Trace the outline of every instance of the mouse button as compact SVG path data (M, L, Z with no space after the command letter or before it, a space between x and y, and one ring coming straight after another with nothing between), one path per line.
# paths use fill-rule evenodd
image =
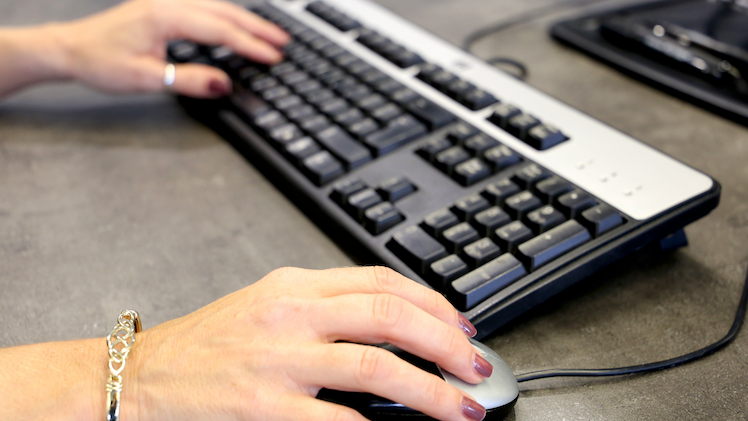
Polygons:
M509 405L516 400L519 395L519 387L516 378L510 368L502 361L491 357L491 362L494 366L493 374L482 382L478 384L471 384L463 381L445 370L441 374L447 383L473 396L479 404L483 405L487 409L493 409Z

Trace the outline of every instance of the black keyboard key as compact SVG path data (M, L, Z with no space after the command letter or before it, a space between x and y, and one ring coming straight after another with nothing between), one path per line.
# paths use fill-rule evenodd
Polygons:
M522 219L530 212L542 206L543 204L541 200L530 192L528 191L524 191L506 199L505 204L506 211L512 216L513 219Z
M343 174L344 170L343 165L327 151L321 151L304 159L302 164L309 178L316 184L320 186Z
M383 202L383 200L379 194L372 188L366 188L358 192L351 194L347 199L345 209L356 219L362 223L364 220L364 215L366 210L374 206Z
M311 134L315 134L331 126L331 123L329 119L323 115L318 114L301 121L300 126L304 131Z
M369 85L373 85L379 82L390 78L386 74L379 70L374 68L372 68L358 75L361 80Z
M303 137L303 138L295 140L286 144L285 149L286 153L290 156L295 163L300 163L308 157L313 155L321 150L320 146L315 141L308 137Z
M304 96L309 103L313 105L319 105L332 100L336 98L334 93L328 89L319 89L321 90L312 91L305 94Z
M435 237L440 237L445 230L460 223L460 222L456 215L447 209L441 209L426 216L421 224L422 228L431 235Z
M530 228L537 234L541 234L557 226L566 221L566 219L562 213L555 209L550 205L546 205L529 213L526 218L526 225Z
M449 252L457 254L462 252L463 247L478 240L480 237L475 229L471 225L466 222L463 222L445 230L442 234L441 240Z
M433 163L435 160L437 154L453 146L452 142L443 137L438 137L428 140L417 152L419 155L428 161Z
M480 133L478 129L466 123L461 122L452 129L448 135L448 138L457 144L462 145L468 139Z
M371 160L371 154L368 149L355 140L345 131L338 126L332 126L316 134L315 137L318 142L328 149L339 159L343 161L346 167L350 170L358 167Z
M576 190L558 197L556 204L559 209L569 219L576 219L585 210L597 205L596 200L588 194L580 190Z
M425 126L409 115L405 115L389 122L387 126L379 130L364 136L364 143L371 148L378 157L389 152L393 151L411 141L424 135L427 131Z
M419 55L407 49L404 49L401 51L391 55L391 61L397 65L402 68L406 68L423 63L424 63L424 59Z
M617 211L608 205L602 204L599 205L582 212L582 216L580 222L591 232L594 237L597 237L623 224L623 219Z
M283 62L273 66L269 68L269 73L274 76L279 76L294 72L298 70L297 66L292 62Z
M333 59L338 56L346 52L346 50L336 44L334 44L324 48L320 51L321 55L329 59Z
M497 229L491 237L505 252L512 253L516 251L519 245L533 238L533 232L520 221L515 221Z
M421 275L425 274L428 269L430 264L448 255L445 247L440 243L417 226L411 226L394 234L391 240L388 242L387 247L407 265L417 273Z
M495 259L452 282L452 287L448 295L452 303L461 311L467 311L497 292L503 289L520 278L526 275L526 271L523 265L511 254L505 254Z
M378 108L371 111L371 116L381 123L385 124L403 114L402 109L393 103L386 103Z
M484 161L478 158L473 158L457 165L452 176L456 181L464 186L470 186L490 176L491 174L491 169Z
M389 94L390 99L399 104L404 106L422 98L419 94L408 88L403 88Z
M417 77L425 82L431 84L432 76L438 72L443 70L442 68L434 64L430 63L424 63L421 67Z
M364 119L366 117L361 110L357 108L350 108L349 110L345 111L334 116L335 121L346 128Z
M333 190L330 196L332 200L344 207L347 202L348 197L355 193L362 191L368 187L360 178L353 178L340 181L333 185Z
M407 110L411 112L415 117L421 120L429 126L430 130L435 130L448 124L455 120L455 116L446 110L428 100L421 98L406 105Z
M469 93L477 89L476 86L466 81L458 79L452 82L447 86L446 90L446 94L458 101L461 102L463 97Z
M470 221L479 212L483 211L491 206L486 198L478 194L469 196L455 202L451 209L462 221Z
M471 158L470 154L464 149L458 146L454 146L443 151L437 154L435 158L434 163L437 167L448 175L451 175L457 165Z
M372 235L378 235L400 223L406 218L389 202L384 202L367 209L364 213L364 226Z
M500 146L500 143L495 139L483 133L481 133L471 137L464 142L464 147L475 156L481 156L490 149L495 147Z
M253 78L249 85L250 90L259 93L279 86L279 82L274 77L263 75L258 76L260 77Z
M253 93L246 91L242 91L232 96L231 100L233 104L243 115L251 120L272 110L272 108L263 100Z
M573 190L573 185L557 176L553 176L536 184L536 191L538 196L546 203L553 203L557 197Z
M280 76L279 79L286 85L294 85L301 82L309 80L309 76L306 72L300 71L295 71Z
M518 108L510 104L505 103L500 105L495 108L493 113L488 119L493 123L502 128L506 128L510 119L515 116L521 114L521 110Z
M482 194L489 200L491 204L502 206L506 199L520 192L521 188L516 184L508 179L502 179L488 185Z
M359 139L362 139L380 129L380 127L372 118L366 118L362 120L347 127L348 131L354 136Z
M186 62L190 61L194 59L200 54L198 45L192 42L186 41L178 41L169 44L168 49L170 55L178 62Z
M498 102L497 98L485 91L477 89L469 93L463 98L461 102L467 107L472 110L479 110L485 108Z
M478 231L481 236L487 237L492 235L495 231L497 229L511 222L512 220L510 216L503 210L497 206L493 206L476 214L472 221L474 226Z
M307 118L315 116L317 112L315 108L307 104L292 108L284 111L289 120L299 123Z
M443 92L446 93L448 92L448 86L459 79L455 75L444 70L440 70L431 74L428 80L429 84Z
M513 151L504 145L500 145L485 151L483 157L489 164L494 172L500 171L518 163L523 159Z
M395 92L399 90L404 88L404 85L394 79L388 77L373 84L374 89L385 95L389 96Z
M273 110L266 113L260 115L254 118L253 123L256 127L266 132L278 127L287 123L287 121L280 112L276 110Z
M528 136L524 139L526 143L535 148L541 150L545 150L557 145L569 139L568 137L554 127L546 124L541 124L529 130Z
M551 176L549 172L536 164L530 164L518 170L513 177L512 180L521 187L530 190L539 182Z
M372 92L370 88L363 84L358 84L336 91L343 97L350 101L355 102L369 96Z
M303 132L299 128L299 127L292 123L288 123L283 125L279 126L268 131L268 135L273 142L275 142L276 146L282 146L292 141L300 138L304 136Z
M528 114L519 114L509 119L508 124L506 128L509 133L522 140L526 138L530 129L540 124L540 120Z
M430 269L427 275L427 279L434 288L441 291L445 290L451 282L469 271L469 269L466 263L456 255L452 254L431 264Z
M323 88L320 82L316 80L311 79L293 85L292 88L297 94L304 94L321 89Z
M501 254L501 250L490 238L483 238L463 248L464 261L472 267L480 266L500 256Z
M574 220L570 220L547 232L523 244L518 247L518 253L521 260L527 265L528 269L532 271L583 244L591 239L590 233L580 224Z
M363 98L356 102L359 107L365 111L370 112L386 103L386 99L382 95L378 94L373 94Z
M272 102L284 97L288 96L292 94L292 92L289 87L283 86L278 86L266 90L261 93L263 99L268 102Z
M337 98L318 105L319 110L329 116L333 117L338 114L342 113L350 109L350 106L346 100L342 98Z
M404 177L394 177L387 180L378 187L378 191L385 200L393 203L415 192L416 188L409 180Z
M303 100L299 96L295 95L291 95L274 101L274 106L278 109L285 112L286 110L300 106L304 104Z

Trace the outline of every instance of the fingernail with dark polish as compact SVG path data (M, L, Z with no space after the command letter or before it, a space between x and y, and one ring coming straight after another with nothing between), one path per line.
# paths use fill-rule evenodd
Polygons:
M212 94L217 95L221 95L225 96L231 93L231 88L230 84L222 81L216 80L212 80L209 84L209 90Z
M486 414L486 409L475 401L467 397L463 397L462 402L462 412L465 417L470 420L477 421L482 421Z
M458 314L458 322L460 327L467 336L472 338L477 334L477 330L473 324L465 317L461 314Z
M474 360L474 368L479 375L486 378L490 377L493 371L493 367L487 360L483 358L480 354L476 353Z

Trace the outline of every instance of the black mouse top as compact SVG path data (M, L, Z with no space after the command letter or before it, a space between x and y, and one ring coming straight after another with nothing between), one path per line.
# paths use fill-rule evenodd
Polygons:
M476 349L494 368L492 375L477 385L470 384L443 370L435 364L389 345L384 347L393 352L401 358L422 369L440 377L453 386L469 394L487 410L485 420L501 420L510 412L516 402L519 395L518 383L513 373L506 363L490 348L477 341L471 339L471 343ZM353 408L369 419L377 421L405 419L412 420L426 420L431 419L427 415L395 402L367 393L344 392L322 389L317 398Z

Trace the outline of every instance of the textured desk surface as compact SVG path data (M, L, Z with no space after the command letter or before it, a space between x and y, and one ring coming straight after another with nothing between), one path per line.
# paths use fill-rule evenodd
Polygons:
M319 268L353 265L351 260L241 156L214 133L189 119L171 99L164 96L107 97L76 86L47 86L28 91L0 104L0 346L105 336L122 308L139 309L146 327L184 315L283 266ZM716 211L686 229L691 245L667 254L629 256L487 340L517 373L547 368L593 368L637 364L684 354L722 337L731 323L748 260L748 129L640 84L576 52L555 43L547 36L548 19L510 29L480 43L477 54L511 56L530 65L529 83L567 103L713 176L723 184L722 203ZM748 419L748 335L744 332L730 348L690 365L653 374L612 379L554 379L524 384L512 420ZM458 43L473 29L542 4L517 0L379 0L387 6L451 42ZM6 0L0 3L0 26L79 17L117 3L112 0Z

